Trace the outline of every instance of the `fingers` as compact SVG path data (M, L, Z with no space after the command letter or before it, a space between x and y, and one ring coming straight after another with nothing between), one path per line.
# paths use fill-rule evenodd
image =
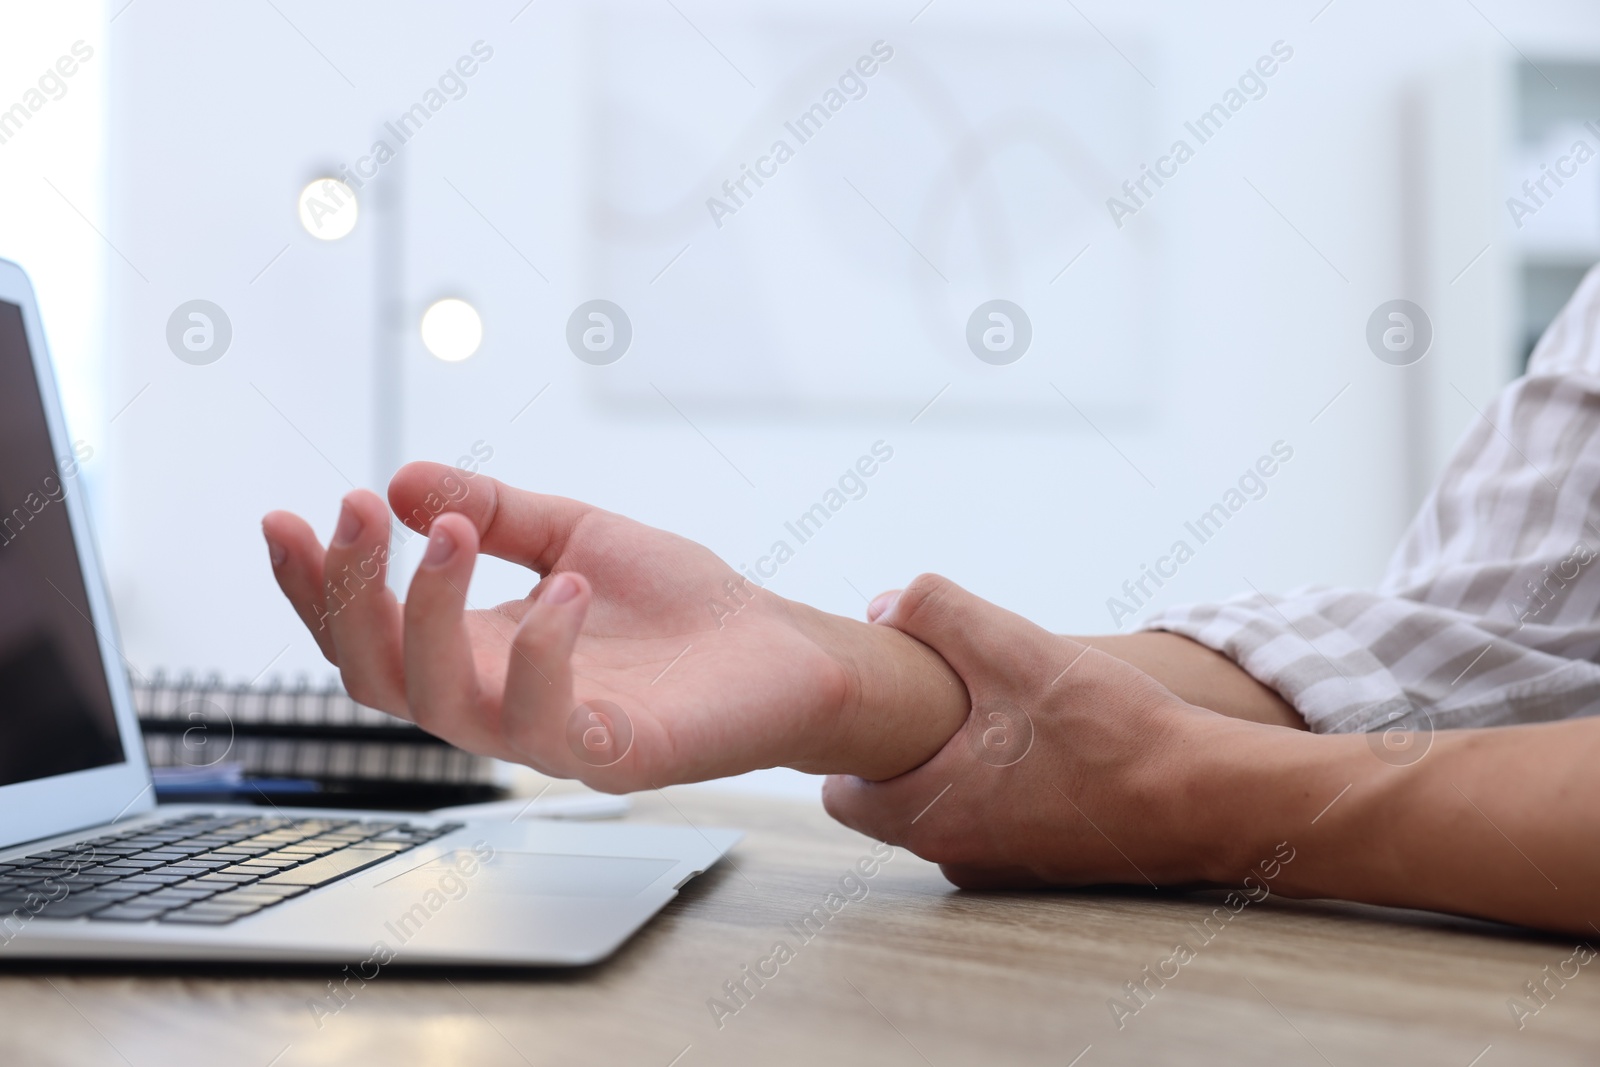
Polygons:
M892 605L899 596L903 590L892 590L880 594L868 604L866 614L868 622L876 622L888 607Z
M853 775L830 775L823 780L822 801L827 814L841 824L860 833L888 842L891 838L882 832L889 822L871 802L867 781Z
M992 672L1021 647L1051 635L1021 617L989 603L939 575L921 574L872 618L876 624L889 625L921 641L939 653L972 688L974 680ZM884 593L879 602L892 596Z
M325 611L323 597L324 551L313 530L303 519L289 512L273 511L263 519L262 527L274 575L282 591L314 638L324 656L331 662L337 663L331 631L322 620Z
M971 890L1028 889L1046 888L1051 884L1028 868L1020 865L1004 865L941 863L940 867L942 875L957 888Z
M873 622L892 626L932 647L942 655L958 673L965 677L978 663L973 617L981 600L942 576L925 574L919 576L880 610Z
M476 532L468 518L446 513L434 522L423 558L412 581L403 610L404 622L403 653L407 702L413 720L423 728L468 750L481 751L493 743L493 724L483 722L479 713L480 685L465 613L466 594L473 570L478 544Z
M475 475L437 463L413 462L400 469L389 485L389 502L396 515L410 528L427 533L436 517L445 512L461 513L473 522L484 552L547 574L552 570L577 522L596 509L574 500L524 491L482 475Z
M537 596L513 635L506 681L503 710L505 734L518 754L536 767L565 777L573 773L565 738L568 721L574 709L572 655L592 594L587 580L571 572L561 572L540 583Z
M925 797L917 786L906 781L907 776L882 784L851 775L831 775L824 780L822 798L826 812L838 822L865 835L894 844L904 844L922 813L948 797L940 795L937 786ZM915 771L910 775L921 778Z
M355 701L402 716L407 709L402 648L402 618L397 600L386 584L389 543L389 513L381 500L370 491L358 490L345 496L336 530L324 558L323 615L331 634L344 686Z
M933 764L880 784L852 776L829 776L823 784L824 809L838 822L865 835L907 849L925 859L942 864L971 862L990 838L990 828L973 820L974 794L972 783L952 761L936 759Z

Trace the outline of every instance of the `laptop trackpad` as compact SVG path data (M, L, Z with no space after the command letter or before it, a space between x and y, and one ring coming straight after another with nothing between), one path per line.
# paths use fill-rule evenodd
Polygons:
M638 894L675 866L675 861L664 859L498 851L486 863L471 851L459 849L378 884L383 888L422 891L439 888L441 879L451 875L470 886L471 892L510 896L552 896L629 898ZM465 871L474 869L476 873L464 878Z

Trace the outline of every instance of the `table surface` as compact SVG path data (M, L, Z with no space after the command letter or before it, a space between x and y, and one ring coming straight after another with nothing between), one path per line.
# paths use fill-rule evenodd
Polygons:
M1434 1064L1455 1067L1600 1062L1600 961L1561 984L1548 979L1545 1004L1527 999L1523 984L1557 972L1574 953L1575 942L1418 913L1273 898L1244 907L1205 943L1195 929L1222 904L1222 894L1155 892L969 893L952 890L935 867L899 850L819 931L803 942L790 926L825 902L874 843L831 822L817 805L685 788L637 797L632 820L745 828L747 835L728 861L687 885L673 903L608 962L578 971L386 971L320 1027L309 1006L336 974L332 967L290 969L35 965L0 960L0 1000L5 1064L241 1065L247 1067L372 1064L586 1064L693 1067L704 1064L1053 1064ZM742 1005L722 988L769 958L779 940L793 953ZM1147 968L1176 976L1139 1001L1124 988ZM1189 962L1164 964L1180 941L1194 950ZM1507 1001L1521 994L1527 1007L1520 1029Z

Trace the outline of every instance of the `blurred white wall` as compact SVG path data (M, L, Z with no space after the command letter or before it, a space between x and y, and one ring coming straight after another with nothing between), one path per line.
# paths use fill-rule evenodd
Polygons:
M205 3L183 0L58 12L0 42L10 70L41 68L80 36L98 49L85 75L109 78L109 168L98 165L99 82L85 77L16 144L0 146L0 184L24 210L0 220L10 251L36 272L79 430L100 452L105 546L129 657L143 669L323 671L319 655L273 587L257 525L269 508L299 509L326 533L350 484L381 486L374 375L386 330L398 339L400 455L452 461L482 442L495 478L586 499L705 542L734 564L752 563L876 441L895 456L771 583L778 592L855 616L866 596L934 568L1058 631L1112 630L1107 604L1279 440L1294 458L1146 607L1309 583L1373 583L1440 451L1424 442L1452 439L1473 416L1450 382L1480 403L1513 371L1509 273L1477 250L1510 243L1502 204L1507 163L1435 155L1419 187L1417 102L1460 69L1507 70L1523 56L1600 57L1600 9L1575 2L1383 5L1375 0L1217 5L1078 3L650 3ZM398 150L363 194L357 231L331 244L308 237L294 211L302 184L363 157L380 137ZM1434 350L1415 368L1381 364L1364 345L1366 318L1381 301L1439 293ZM420 311L442 295L470 299L486 323L483 349L461 364L435 361L416 339ZM1008 367L979 362L964 340L968 314L997 296L1025 308L1035 334L1028 354ZM566 348L567 316L594 297L625 308L635 337L620 363L592 367ZM179 362L165 343L169 315L192 298L216 302L232 321L232 348L208 367ZM894 52L811 141L784 130L880 40ZM1119 229L1105 203L1181 137L1196 151ZM705 203L783 136L797 151L719 227ZM480 42L491 51L404 146L386 130ZM1187 129L1280 42L1273 75L1204 145ZM524 593L530 576L486 561L470 595L480 605ZM1457 190L1462 207L1411 237L1419 188ZM47 175L109 236L113 253L39 179ZM111 295L102 348L91 344L103 277Z
M125 399L108 385L105 353L106 257L116 255L102 236L110 230L106 198L106 98L111 62L107 47L110 30L107 13L99 2L0 5L0 146L0 256L20 263L29 271L38 294L70 422L83 436L97 435ZM103 465L91 459L83 469L97 503L103 492Z

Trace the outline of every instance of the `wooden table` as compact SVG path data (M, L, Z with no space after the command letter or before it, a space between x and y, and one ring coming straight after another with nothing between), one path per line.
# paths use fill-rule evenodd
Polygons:
M308 1004L334 975L329 968L284 970L0 965L0 1064L289 1067L305 1065L584 1064L695 1067L702 1064L1051 1065L1170 1064L1443 1065L1453 1067L1600 1062L1600 959L1584 967L1519 1028L1506 1002L1573 955L1573 941L1529 936L1486 925L1362 907L1269 900L1247 906L1205 945L1193 930L1220 903L1220 894L1124 893L965 893L952 890L933 866L901 851L817 929L805 942L790 927L825 900L873 843L832 823L816 805L676 789L639 798L632 819L743 827L749 834L727 863L685 887L679 899L609 962L582 971L433 973L387 970L319 1030ZM1194 958L1145 1001L1132 1000L1123 986L1168 958L1178 940L1197 947ZM722 988L767 961L781 938L794 952L739 1005ZM1129 1004L1120 1029L1107 1001ZM727 1004L718 1025L707 1000Z

